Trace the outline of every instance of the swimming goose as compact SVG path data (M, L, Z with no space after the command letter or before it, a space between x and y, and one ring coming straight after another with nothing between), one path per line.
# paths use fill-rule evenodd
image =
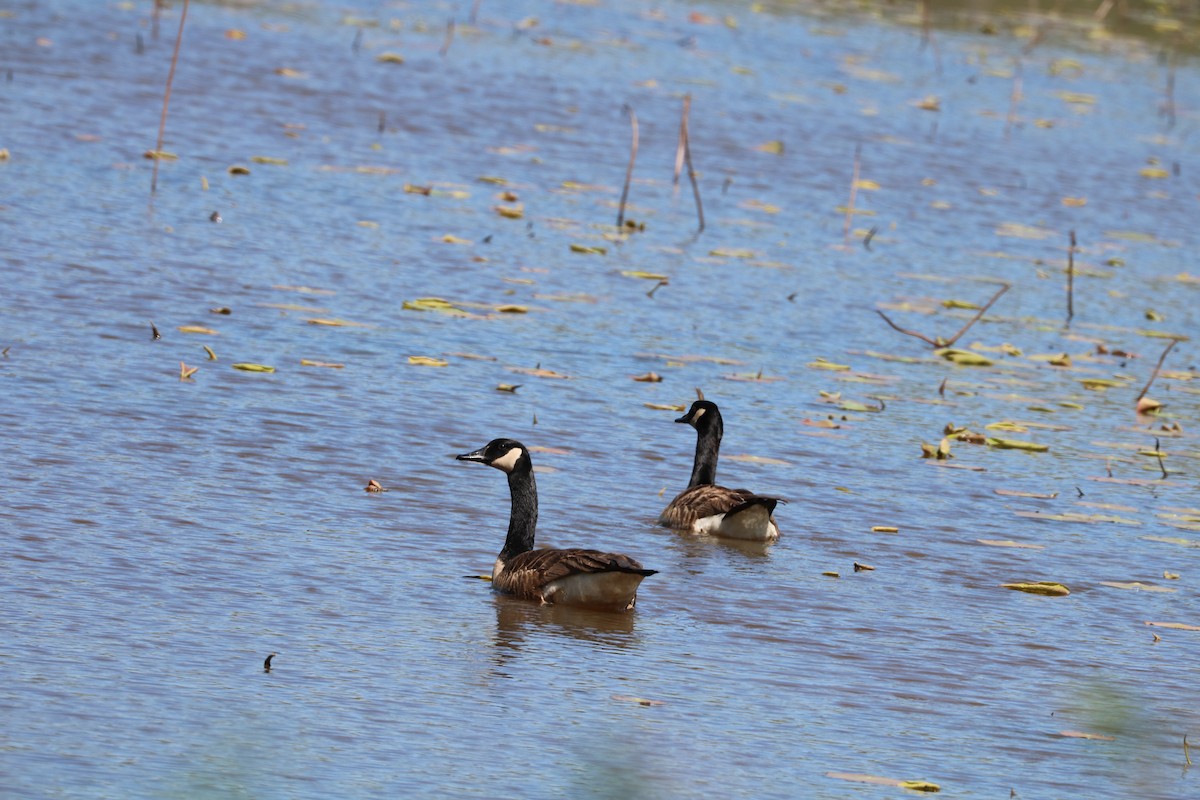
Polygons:
M533 549L538 511L537 493L530 455L526 447L513 439L499 438L472 452L456 456L457 460L478 462L497 468L507 474L511 498L511 514L506 542L493 567L492 584L496 590L544 603L561 603L624 611L634 608L637 588L642 580L658 571L642 568L640 563L626 555L587 549Z
M692 475L687 488L672 500L660 516L659 524L673 529L712 534L721 537L757 541L775 541L779 536L779 530L772 515L779 498L759 496L745 489L730 489L715 484L717 461L723 430L722 418L716 404L705 400L696 400L686 414L674 421L691 425L697 430L697 441Z

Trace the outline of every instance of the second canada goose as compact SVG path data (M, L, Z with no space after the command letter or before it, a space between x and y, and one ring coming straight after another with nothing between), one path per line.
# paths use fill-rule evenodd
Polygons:
M643 579L658 572L642 568L640 563L626 555L587 549L533 549L538 511L537 490L528 449L516 440L499 437L478 450L456 456L458 460L478 462L497 468L508 476L511 499L511 509L507 540L493 567L492 584L496 590L545 603L560 603L623 611L634 608L638 587Z
M723 421L717 406L712 401L696 400L686 414L674 421L691 425L697 430L697 441L692 475L687 488L672 500L660 516L659 523L666 527L698 533L709 533L720 537L767 542L779 539L779 530L772 513L780 499L761 496L744 489L730 489L715 484L719 448L723 432Z

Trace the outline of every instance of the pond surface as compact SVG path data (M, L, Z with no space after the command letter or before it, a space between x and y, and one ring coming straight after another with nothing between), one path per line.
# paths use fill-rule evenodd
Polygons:
M815 7L734 4L482 2L471 25L469 3L191 3L171 100L156 197L150 196L153 147L181 4L164 11L156 38L149 2L13 1L0 11L0 387L3 623L0 641L0 794L13 797L898 797L907 791L836 774L933 781L951 798L1182 798L1199 792L1182 740L1200 738L1194 694L1200 631L1146 623L1200 624L1200 544L1197 331L1198 65L1092 23L1059 37L1054 24L1020 16L923 35L918 15L835 17ZM503 435L538 448L542 545L610 547L657 569L628 616L545 607L495 596L483 580L503 540L509 501L502 475L451 458ZM751 549L664 531L653 520L690 473L694 433L672 421L700 389L725 412L722 482L784 497L777 545ZM954 346L992 365L957 365L883 322L948 339L1004 284L1012 286ZM688 179L671 185L683 95L706 227L700 234ZM923 459L951 426L1048 447L1043 453L946 440L953 459ZM639 118L639 151L626 214L646 229L622 237L614 226L631 139L627 103ZM1165 405L1156 418L1135 415L1135 400L1172 337L1178 338L1147 395ZM1071 595L1047 597L1000 588L1016 581L1060 581ZM1075 231L1072 323L1066 327L1068 232ZM403 307L428 296L450 301L454 314ZM274 366L273 373L233 370L235 362Z

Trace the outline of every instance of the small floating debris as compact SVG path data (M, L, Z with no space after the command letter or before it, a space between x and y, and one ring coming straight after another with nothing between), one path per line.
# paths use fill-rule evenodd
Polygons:
M896 787L914 791L939 792L941 788L937 784L921 780L901 780L866 774L831 772L827 772L826 777L849 781Z
M368 483L364 488L364 491L371 493L376 493L390 491L385 488L375 479L370 479Z
M272 668L272 659L278 654L274 653L270 653L265 659L263 663L263 668L264 672L270 672Z
M1022 582L1001 584L1000 587L1019 591L1047 596L1065 596L1070 594L1070 590L1064 585L1060 583L1049 581L1040 581L1036 582Z
M1070 738L1090 740L1109 741L1114 741L1115 737L1104 734L1093 733L1078 731L1061 731L1054 735L1061 738Z
M634 696L616 694L611 696L611 699L624 702L632 702L646 707L666 705L664 701Z

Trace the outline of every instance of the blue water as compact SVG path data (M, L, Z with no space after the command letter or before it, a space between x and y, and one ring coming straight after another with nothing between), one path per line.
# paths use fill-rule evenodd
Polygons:
M1025 40L936 29L934 50L904 21L751 11L746 5L483 3L473 27L466 4L191 4L173 93L156 196L149 194L153 147L180 4L166 11L154 39L149 4L59 0L0 8L0 279L0 383L3 634L0 638L0 795L16 797L899 797L901 789L828 777L830 771L937 782L948 797L1183 798L1197 791L1181 742L1200 737L1191 697L1200 632L1145 626L1146 621L1199 625L1196 344L1179 342L1149 394L1167 405L1160 419L1136 418L1132 406L1168 340L1197 330L1195 265L1196 65L1178 66L1175 124L1160 114L1167 72L1152 43ZM504 434L536 447L543 545L611 547L656 568L629 616L545 608L493 595L483 580L503 538L509 498L501 475L451 458ZM652 523L691 470L692 432L649 404L687 405L698 386L726 415L721 481L783 496L780 543L751 549L669 533ZM975 312L943 308L946 299L984 303L1002 280L1013 287L956 345L1016 346L989 368L956 367L886 326L873 309L928 335L950 336ZM978 431L999 420L1055 426L991 434L1049 445L1039 454L952 442L952 469L919 458L951 422ZM707 226L699 236L688 182L671 188L679 109L685 92ZM627 103L637 111L641 142L628 213L647 228L622 240L612 227L629 150ZM1079 235L1074 322L1064 329L1067 231ZM462 304L476 319L402 309L403 302L433 295ZM1060 580L1073 594L1052 599L999 588L1016 580ZM842 235L856 147L863 181L849 237ZM1119 518L1091 524L1017 515L1035 511ZM525 218L500 218L501 191L517 193ZM832 392L883 412L843 411L820 395ZM1023 94L1005 136L1017 58ZM1120 376L1123 386L1095 393L1079 380ZM1126 591L1100 582L1151 583L1174 592ZM445 368L410 366L408 356L444 357ZM1027 357L1068 352L1070 369ZM274 374L234 371L237 361L274 366ZM1058 495L1050 500L995 495L996 489ZM668 285L632 277L622 270L668 274ZM977 540L1014 540L1042 550L986 546ZM809 366L821 357L853 368L839 373ZM605 256L573 253L570 244L607 247ZM515 373L541 365L570 379ZM1064 102L1061 91L1092 95L1094 103ZM1097 343L1138 357L1095 356ZM1141 177L1153 157L1169 177ZM1158 435L1168 478L1150 455Z

